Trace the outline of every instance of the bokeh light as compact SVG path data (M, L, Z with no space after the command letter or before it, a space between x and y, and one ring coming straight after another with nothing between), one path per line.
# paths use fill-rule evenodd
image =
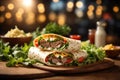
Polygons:
M10 12L6 12L5 14L5 18L8 19L9 19L13 16L12 15Z
M38 17L38 22L42 23L46 21L46 16L43 14L39 14Z
M74 3L72 1L68 1L70 2L67 2L67 8L73 8L74 7Z
M15 15L16 19L18 22L22 22L23 18L22 16L24 12L24 9L23 8L19 8Z
M30 7L32 4L33 3L32 0L21 0L23 1L23 5L27 7Z
M68 12L72 12L74 5L75 4L71 1L69 1L68 3L67 1L66 7L67 5L66 9Z
M0 16L0 23L3 23L5 20L4 16Z
M19 22L21 22L23 20L22 15L22 13L21 15L18 11L15 15L16 16L16 20Z
M83 6L83 2L82 1L78 1L77 3L76 1L76 7L78 8L82 8Z
M64 25L66 21L66 17L64 13L63 15L62 13L58 15L58 24L60 25Z
M45 8L43 3L39 3L37 6L39 14L40 13L44 13L45 12Z
M18 11L18 13L23 14L25 12L23 8L19 8Z
M26 20L25 19L26 24L30 25L34 23L35 21L35 14L33 12L29 12L27 15Z
M1 12L5 11L5 6L0 6L0 10Z
M103 10L103 7L99 5L98 7L97 5L97 9L102 10Z
M57 3L58 2L60 1L58 0L53 0L53 2Z
M119 12L119 7L118 6L114 6L113 9L113 10L115 13Z
M57 16L56 15L54 12L50 12L49 15L49 20L51 21L55 21Z
M95 9L93 5L89 5L88 7L88 11L89 10L93 11Z
M96 10L96 14L98 17L102 15L102 11L98 9Z
M101 17L103 8L102 6L97 6L96 12L96 16L99 17Z
M9 3L7 7L8 7L9 10L13 10L14 8L14 4L13 3Z
M93 11L88 10L87 13L89 19L93 19L94 18L94 14Z
M96 0L96 3L99 4L97 5L102 4L102 0Z
M82 16L83 18L83 14L84 14L82 10L78 9L76 9L75 13L77 17L81 18Z

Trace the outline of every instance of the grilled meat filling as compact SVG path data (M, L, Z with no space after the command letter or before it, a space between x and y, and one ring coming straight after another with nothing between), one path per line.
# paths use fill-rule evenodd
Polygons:
M50 42L44 40L40 40L40 42L39 42L42 47L49 48L49 47L54 48L58 48L60 47L65 43L61 40L52 42L48 41Z
M51 63L49 64L59 65L63 65L67 64L72 63L73 59L72 56L74 55L67 53L61 53L58 52L51 54L48 56L47 57L45 61ZM61 56L61 54L62 54L62 55Z

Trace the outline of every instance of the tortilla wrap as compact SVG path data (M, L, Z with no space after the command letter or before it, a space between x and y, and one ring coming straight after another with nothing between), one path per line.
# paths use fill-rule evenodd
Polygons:
M35 47L37 47L41 49L42 50L59 50L69 52L79 51L81 46L81 41L79 40L77 40L69 38L56 34L44 34L42 35L41 35L34 39L33 43Z
M85 59L86 58L88 54L86 52L82 51L78 51L70 53L66 52L54 51L43 51L38 48L34 47L31 47L28 52L28 56L30 59L34 59L39 61L47 65L56 66L64 65L72 63L74 60L79 60L80 57L81 59L81 57Z

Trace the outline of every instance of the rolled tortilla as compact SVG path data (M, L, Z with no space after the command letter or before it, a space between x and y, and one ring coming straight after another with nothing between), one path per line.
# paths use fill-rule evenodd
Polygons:
M79 61L77 62L82 62L80 60L81 58L84 59L86 58L88 54L86 52L82 51L74 52L70 53L66 52L54 51L42 51L38 48L34 47L31 47L28 52L28 56L30 59L34 59L39 61L47 65L52 66L58 66L70 64L75 60Z
M80 40L76 40L65 37L60 35L54 34L44 34L42 35L41 35L34 39L33 43L35 47L37 47L41 49L42 50L59 50L69 52L74 51L72 52L80 50L81 41Z
M79 51L81 50L73 52L71 53L75 56L72 58L75 58L73 59L79 63L83 62L87 57L88 55L89 54L85 51L81 51L83 50Z
M28 52L28 56L30 59L34 59L39 61L47 65L52 65L50 66L57 65L55 66L70 64L68 63L72 63L73 59L73 54L64 52L54 51L42 51L38 48L34 47L31 47Z

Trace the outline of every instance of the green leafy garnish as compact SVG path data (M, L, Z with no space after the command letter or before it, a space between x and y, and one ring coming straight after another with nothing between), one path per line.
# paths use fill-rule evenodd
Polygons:
M104 51L100 48L98 48L94 45L89 43L88 41L84 41L83 43L82 41L81 49L86 51L88 53L88 57L86 59L83 63L86 64L94 63L95 62L104 60L104 59L106 56L105 51Z
M33 39L34 39L38 36L41 35L40 31L40 27L37 27L35 31L32 32Z
M52 33L53 33L66 36L67 35L70 33L71 29L69 26L65 25L58 25L57 23L51 22L52 23L48 23L45 27L44 29L43 27L43 31L42 29L41 34Z
M31 44L26 44L26 43L22 46L14 45L16 46L10 47L9 43L3 43L2 39L1 41L0 39L0 60L3 61L7 61L7 64L6 65L10 67L13 66L15 66L21 64L26 65L24 66L30 65L36 62L35 60L30 60L28 57L28 51L32 44L30 43Z

